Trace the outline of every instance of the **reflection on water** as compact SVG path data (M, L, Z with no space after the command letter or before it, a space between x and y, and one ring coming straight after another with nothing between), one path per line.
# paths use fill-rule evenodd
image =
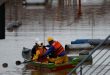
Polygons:
M27 69L23 70L22 75L67 75L68 74L70 70L68 69L59 71L51 72L43 71L42 69L36 70L25 70ZM76 75L74 72L73 75Z
M17 66L12 69L8 67L6 68L1 68L4 70L0 70L0 75L67 75L71 69L62 70L58 71L50 72L44 71L41 69L36 70L30 69L25 68L24 65L19 65L21 66ZM73 75L76 75L74 72Z

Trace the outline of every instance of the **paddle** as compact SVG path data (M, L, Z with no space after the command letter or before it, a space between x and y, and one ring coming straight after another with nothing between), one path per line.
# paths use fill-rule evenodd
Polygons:
M16 65L27 64L25 63L33 62L32 60L28 61L23 61L25 62L17 61L15 63ZM41 62L35 62L36 63L41 64Z
M18 60L18 61L15 62L16 66L17 65L25 64L32 61L32 60L22 62Z

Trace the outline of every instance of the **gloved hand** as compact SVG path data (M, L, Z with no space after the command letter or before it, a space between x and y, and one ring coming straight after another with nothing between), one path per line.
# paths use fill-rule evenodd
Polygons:
M38 56L37 57L35 53L32 59L33 61L37 60Z

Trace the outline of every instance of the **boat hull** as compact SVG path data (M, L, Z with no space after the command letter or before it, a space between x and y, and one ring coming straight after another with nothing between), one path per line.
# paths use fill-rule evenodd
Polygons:
M40 64L42 63L38 64L34 62L29 62L31 63L26 64L26 68L29 69L37 70L41 70L45 72L54 72L63 70L67 69L65 70L69 70L75 67L75 65L71 64L62 64L58 65L52 64Z

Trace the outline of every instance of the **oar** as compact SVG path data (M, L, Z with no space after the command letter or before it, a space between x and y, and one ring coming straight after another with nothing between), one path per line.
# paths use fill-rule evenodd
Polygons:
M3 68L7 68L8 66L8 64L7 63L3 63L2 66Z
M25 62L17 61L14 63L17 65L25 64L31 62L32 62L32 60L28 61L23 61ZM40 64L42 63L40 62L34 62Z
M22 62L18 60L18 61L15 62L16 65L19 65L24 64L32 61L30 60L31 61L26 61Z

